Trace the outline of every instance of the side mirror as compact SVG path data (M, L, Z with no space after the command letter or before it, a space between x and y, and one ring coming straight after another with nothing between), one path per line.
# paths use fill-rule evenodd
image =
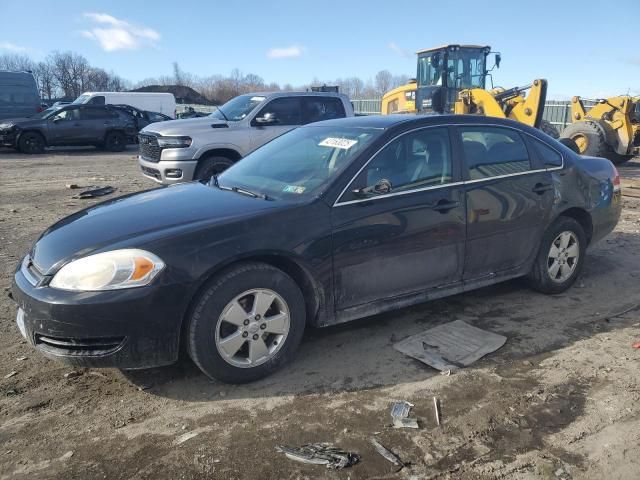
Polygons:
M392 191L392 185L390 181L386 179L380 179L375 185L353 190L353 194L358 197L363 198L369 197L373 195L381 195L389 193Z
M500 66L501 61L501 57L500 53L496 53L495 56L495 65L498 69Z
M256 123L265 126L263 125L268 125L273 124L279 122L273 113L266 113L261 117L256 117L255 120Z

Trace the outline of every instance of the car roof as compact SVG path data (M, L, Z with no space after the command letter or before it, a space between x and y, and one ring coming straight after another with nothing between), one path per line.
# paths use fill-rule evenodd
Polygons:
M347 96L343 93L329 92L323 92L301 91L282 91L280 92L254 92L245 94L245 95L256 96L261 96L271 98L281 97L296 96L311 96L330 97L343 98Z

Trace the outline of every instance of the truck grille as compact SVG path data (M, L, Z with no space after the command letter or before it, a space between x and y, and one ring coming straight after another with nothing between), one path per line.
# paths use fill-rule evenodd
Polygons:
M138 134L139 146L139 150L140 154L145 160L154 162L158 162L160 159L162 149L159 147L157 139L154 135L144 134Z

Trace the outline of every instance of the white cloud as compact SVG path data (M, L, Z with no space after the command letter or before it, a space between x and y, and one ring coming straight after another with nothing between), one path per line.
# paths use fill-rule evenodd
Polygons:
M300 57L304 52L304 47L293 45L292 46L280 48L274 48L270 49L267 53L267 57L272 59L287 58L291 58Z
M29 48L16 45L9 42L0 42L0 50L5 50L10 52L19 53L24 53L30 50Z
M404 49L399 46L394 42L390 42L388 45L389 48L399 55L405 58L412 58L413 56L410 52Z
M84 13L83 16L94 24L91 28L81 31L80 34L86 38L96 41L102 49L109 52L119 50L135 50L145 46L155 46L162 36L156 31L147 27L133 24L104 13Z

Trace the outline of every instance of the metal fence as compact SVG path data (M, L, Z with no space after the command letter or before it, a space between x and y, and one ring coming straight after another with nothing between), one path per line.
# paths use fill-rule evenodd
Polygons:
M544 109L543 118L555 126L560 131L566 127L571 121L571 108L570 101L546 101ZM381 99L357 99L352 101L356 114L367 115L373 115L380 114L381 110ZM595 101L583 100L585 107L589 108L595 104Z

